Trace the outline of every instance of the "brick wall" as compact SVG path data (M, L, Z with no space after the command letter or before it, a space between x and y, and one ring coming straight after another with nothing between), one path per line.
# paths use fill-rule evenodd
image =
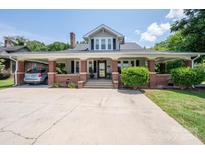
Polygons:
M77 84L78 84L78 82L80 79L80 75L78 74L56 74L55 79L55 81L61 85L62 86L67 86L66 83L67 81L71 81Z

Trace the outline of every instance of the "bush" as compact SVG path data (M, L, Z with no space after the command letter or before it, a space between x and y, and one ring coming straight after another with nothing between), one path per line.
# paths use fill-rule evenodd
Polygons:
M185 86L186 88L189 87L200 84L203 81L204 77L204 73L200 67L200 69L198 68L194 68L194 69L187 67L182 67L174 69L171 72L171 76L174 83L179 85L181 86Z
M185 67L185 64L183 60L180 59L169 61L168 60L167 64L166 68L167 66L167 73L169 73L174 69L181 67Z
M124 85L133 87L134 86L142 86L147 84L149 80L149 72L147 68L143 67L126 67L128 68L123 68L122 70L121 77L122 81L124 84Z
M11 74L10 73L10 72L6 70L2 70L0 73L0 80L3 80L9 78Z
M70 82L69 84L68 82L68 88L77 88L77 86L74 82Z
M198 65L195 67L194 66L193 72L194 70L197 74L197 77L195 82L197 83L195 83L196 85L201 83L201 82L205 81L205 64L200 64Z
M60 86L61 85L57 82L54 82L52 86L54 88L59 88Z

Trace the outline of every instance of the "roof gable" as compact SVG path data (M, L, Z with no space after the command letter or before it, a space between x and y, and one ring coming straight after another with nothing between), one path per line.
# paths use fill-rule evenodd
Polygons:
M99 31L104 29L105 30L110 33L117 36L118 37L125 37L120 33L107 26L103 24L99 26L89 32L83 36L83 38L87 38L92 35L99 32Z

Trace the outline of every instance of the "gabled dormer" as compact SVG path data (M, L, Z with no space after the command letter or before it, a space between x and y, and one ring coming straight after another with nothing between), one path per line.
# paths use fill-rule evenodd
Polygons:
M118 32L107 26L103 24L99 26L92 30L86 34L82 37L88 41L88 50L119 50L120 48L120 44L124 43L124 36Z

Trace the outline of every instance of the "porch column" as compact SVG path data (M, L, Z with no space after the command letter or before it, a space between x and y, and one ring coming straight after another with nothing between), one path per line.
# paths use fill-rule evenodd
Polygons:
M149 60L148 61L148 68L150 72L155 72L155 60L151 59Z
M81 66L80 71L80 81L86 82L87 80L87 60L81 60L80 63L80 68Z
M148 68L150 72L149 89L150 88L155 88L156 86L157 79L156 79L155 64L155 60L154 59L150 59L149 61L148 59Z
M24 61L20 60L18 61L17 62L18 67L17 65L18 69L17 67L17 81L14 81L18 84L16 85L22 85L24 82L25 66L25 65Z
M49 67L48 78L48 86L51 87L55 81L56 69L56 61L54 60L49 60L48 63Z
M159 64L160 66L160 73L165 73L166 68L166 64L165 63L161 63Z
M192 69L192 60L185 60L185 64L187 67L191 67Z
M112 76L113 88L117 89L119 85L119 80L118 65L118 60L112 60Z

